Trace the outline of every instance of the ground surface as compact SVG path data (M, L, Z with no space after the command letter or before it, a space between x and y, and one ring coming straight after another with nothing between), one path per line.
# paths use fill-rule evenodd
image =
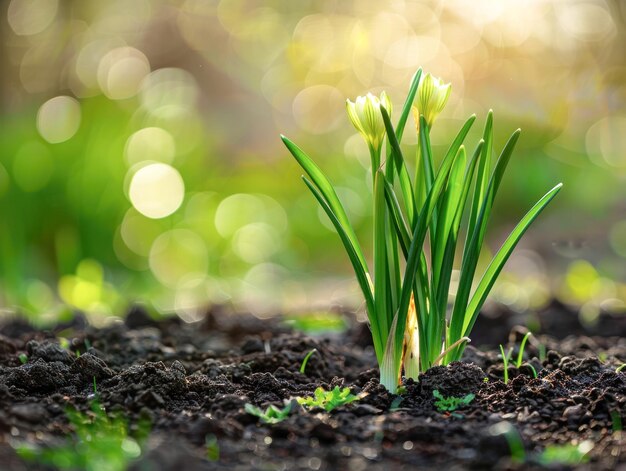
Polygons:
M194 470L198 469L329 470L476 469L570 469L562 464L545 462L544 448L586 441L594 446L578 469L626 469L626 442L619 421L626 423L626 371L616 372L616 366L626 360L626 317L603 317L590 336L562 306L553 306L537 316L544 330L555 336L539 335L527 345L524 358L539 374L535 379L530 366L510 367L510 382L504 385L502 362L495 348L468 348L463 362L431 369L416 382L409 380L402 398L388 394L378 383L378 374L366 327L358 323L345 333L315 338L291 330L279 321L261 321L252 317L211 313L201 324L189 325L176 320L155 323L139 309L132 310L125 323L97 331L85 326L80 317L71 325L43 333L17 321L0 325L0 470L49 469L20 459L14 450L21 444L58 445L72 429L65 414L69 405L87 412L94 397L94 376L98 399L108 412L121 412L135 429L138 422L151 421L151 432L133 469ZM308 412L297 406L285 421L266 426L244 411L244 404L281 405L292 397L311 395L319 385L328 389L336 385L347 386L362 399L329 412ZM509 340L515 359L523 330L510 328L516 317L481 318L473 345L494 345ZM434 404L433 389L448 397L475 394L473 402L453 413L440 412ZM316 347L303 374L298 371L305 354ZM59 337L69 338L69 345L59 346Z

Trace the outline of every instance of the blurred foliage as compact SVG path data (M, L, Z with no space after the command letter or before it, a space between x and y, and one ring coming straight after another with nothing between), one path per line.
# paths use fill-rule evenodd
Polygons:
M229 302L263 316L291 307L326 308L330 305L357 305L360 301L344 258L327 222L301 184L297 169L280 146L279 131L298 141L331 173L361 238L371 237L366 179L367 151L345 117L345 99L386 90L393 100L405 94L412 72L419 66L452 84L452 94L432 143L436 152L469 113L483 117L491 107L498 117L496 148L518 126L524 129L510 175L505 180L492 234L500 234L553 181L564 181L566 190L528 235L493 296L518 310L541 307L553 293L566 302L584 305L589 313L607 307L623 309L626 298L626 113L625 3L600 0L418 1L319 1L163 0L106 1L13 0L2 3L0 62L0 211L5 228L0 234L0 305L34 315L55 316L72 307L88 311L94 323L120 313L132 300L149 300L156 311L175 311L186 320L195 320L207 304ZM416 137L408 135L407 153L412 153Z
M67 437L64 443L54 447L42 448L36 448L29 444L20 444L16 446L17 453L25 460L63 470L110 471L122 471L128 469L130 463L141 455L141 447L149 435L151 424L145 420L135 426L135 439L129 435L129 427L125 419L119 416L109 417L106 412L96 400L91 403L91 410L82 413L71 408L67 409L66 413L75 434Z

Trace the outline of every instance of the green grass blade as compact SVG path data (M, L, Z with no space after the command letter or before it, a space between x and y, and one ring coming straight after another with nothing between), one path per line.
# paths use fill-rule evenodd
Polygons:
M370 273L368 267L354 231L351 224L334 188L329 180L323 172L307 154L294 143L281 134L281 138L287 148L307 174L315 185L344 230L351 241L360 262L366 273Z
M367 313L370 324L376 355L380 363L382 356L384 344L382 342L382 331L379 329L375 307L374 297L370 285L370 281L368 276L358 257L357 252L351 240L345 230L317 187L310 181L306 177L302 177L304 182L313 194L328 216L340 237L353 267L356 277L365 299Z
M397 137L398 142L401 142L405 126L413 104L421 78L423 69L419 68L414 75L411 81L408 94L403 107L396 129L395 134Z
M402 152L397 138L392 126L387 110L381 107L381 113L385 126L388 140L391 146L391 158L393 159L395 168L398 173L400 186L402 192L407 214L411 224L417 216L417 212L415 206L415 198L413 192L413 188L406 166Z
M560 190L563 184L560 183L543 196L526 214L510 234L498 251L487 268L472 297L468 305L467 311L467 315L463 324L463 331L464 335L469 334L475 322L479 312L499 274L519 241L528 228Z
M385 337L388 333L389 325L391 321L387 322L388 310L388 294L387 285L389 276L387 260L386 215L386 205L384 188L385 182L385 176L381 170L376 170L374 176L374 281L374 298L379 328Z

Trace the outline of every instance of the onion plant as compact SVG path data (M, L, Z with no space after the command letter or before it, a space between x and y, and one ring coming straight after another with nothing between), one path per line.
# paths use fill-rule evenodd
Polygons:
M442 157L436 159L431 147L431 131L450 94L450 86L420 69L414 76L396 124L392 125L392 103L384 92L378 97L371 94L346 103L349 119L367 143L371 159L373 206L373 271L370 267L346 212L330 180L304 151L283 135L282 140L304 171L303 180L330 219L344 246L363 294L375 352L380 368L380 382L391 392L396 393L403 367L405 376L417 379L419 373L432 366L460 359L480 310L505 263L525 231L562 187L560 183L543 196L520 221L497 252L481 277L477 277L478 262L493 204L511 155L520 135L520 129L514 132L493 164L493 114L489 111L481 139L470 154L463 143L476 118L472 116L466 121ZM411 110L415 116L419 142L415 159L407 160L400 145ZM451 294L451 279L454 268L459 270L458 288ZM456 256L460 256L460 268L455 265Z

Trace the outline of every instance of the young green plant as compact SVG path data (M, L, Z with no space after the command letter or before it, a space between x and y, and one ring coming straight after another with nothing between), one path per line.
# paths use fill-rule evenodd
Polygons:
M503 379L505 384L508 384L509 380L508 370L509 362L513 349L511 348L510 347L509 351L505 354L503 346L500 344L499 348L500 348L502 358L503 362Z
M279 408L271 404L264 412L261 408L248 403L244 407L245 411L249 414L259 418L264 424L276 424L286 419L290 414L292 407L291 402L287 402L283 408Z
M330 391L325 391L322 387L318 387L314 392L314 396L304 398L298 397L296 399L299 404L307 408L321 408L328 412L340 406L359 400L358 396L352 394L348 387L340 389L337 385Z
M397 392L403 367L405 376L417 379L419 373L432 366L460 359L480 310L504 265L523 234L561 188L560 183L543 196L520 221L497 252L481 277L475 282L478 263L494 201L520 132L513 132L493 166L493 114L489 112L481 139L471 154L467 153L464 142L475 120L475 115L466 121L442 157L438 166L430 143L430 131L450 96L450 86L419 69L412 80L395 128L391 121L392 103L384 92L378 97L371 94L346 103L349 118L368 145L372 169L373 217L373 270L371 270L353 227L332 183L316 163L301 148L282 135L283 142L305 172L303 180L334 226L348 255L364 298L376 356L380 367L380 382L391 392ZM411 178L407 161L400 144L412 109L416 118L419 145ZM458 290L449 311L452 271L459 268ZM455 267L456 254L462 255L460 267ZM465 242L460 242L465 232ZM383 153L385 137L387 144Z
M456 410L460 407L466 406L471 403L475 399L475 395L471 393L466 395L462 397L456 397L452 396L446 397L441 394L438 390L434 390L433 393L434 398L437 399L434 404L437 408L439 412L451 412Z

